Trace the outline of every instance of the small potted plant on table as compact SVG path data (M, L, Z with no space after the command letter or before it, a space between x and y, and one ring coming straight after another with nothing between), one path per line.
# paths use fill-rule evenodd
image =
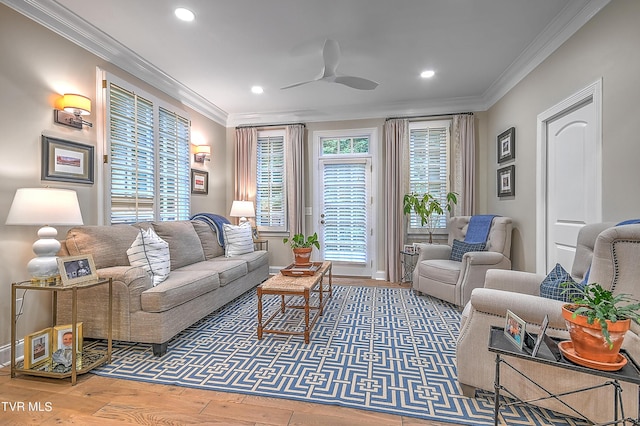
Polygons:
M571 304L564 304L562 313L568 328L575 353L581 358L599 363L612 364L619 361L619 351L626 332L630 327L631 320L640 321L640 303L626 294L613 295L611 291L606 290L596 283L591 283L583 287L570 282L562 284L578 294Z
M311 265L310 259L313 246L320 250L320 246L317 233L305 237L302 233L292 235L294 237L283 239L283 243L289 242L294 254L294 264L297 266L307 266Z

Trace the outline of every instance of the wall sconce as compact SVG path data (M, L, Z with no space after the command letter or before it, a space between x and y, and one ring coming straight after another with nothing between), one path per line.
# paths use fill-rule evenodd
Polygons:
M200 163L204 163L206 161L210 161L209 155L211 154L211 150L210 146L206 145L195 145L194 152L194 162Z
M54 122L57 123L80 129L85 125L92 128L92 123L86 121L81 118L82 115L89 115L91 112L91 100L84 96L76 94L64 94L57 103L57 109L54 110Z

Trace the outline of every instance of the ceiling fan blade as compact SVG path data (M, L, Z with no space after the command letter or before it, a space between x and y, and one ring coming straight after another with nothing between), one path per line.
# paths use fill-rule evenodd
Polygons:
M312 83L319 80L309 80L311 81L306 81L297 83L283 87L280 88L280 90L283 90L291 88L296 87L310 83Z
M336 40L326 39L323 49L324 68L322 77L335 76L340 56L340 49L338 44Z
M352 76L338 76L334 79L336 83L342 84L355 89L362 90L371 90L375 89L378 85L378 83L364 78Z

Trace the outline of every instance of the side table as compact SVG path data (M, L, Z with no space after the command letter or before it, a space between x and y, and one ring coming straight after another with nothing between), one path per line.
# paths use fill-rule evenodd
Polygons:
M28 281L12 283L11 290L11 377L15 378L17 373L28 375L55 378L71 378L71 384L76 385L77 375L86 373L96 367L111 361L112 346L113 292L112 278L75 283L68 285L63 285L59 281L55 283L45 283ZM18 289L40 291L53 292L52 313L52 326L57 325L57 302L58 292L71 291L72 295L72 322L71 326L72 334L72 362L70 372L54 372L51 358L30 368L24 368L24 361L16 362L16 293ZM100 285L108 285L109 289L108 322L108 333L107 350L86 350L82 348L76 348L77 340L77 306L78 292L84 289ZM82 349L79 355L77 349Z
M561 396L569 395L601 387L612 386L614 390L614 420L604 424L627 424L640 425L640 405L636 418L625 417L620 418L619 412L624 415L624 408L622 402L620 381L640 385L640 366L622 349L620 353L627 358L628 362L623 368L617 371L604 371L581 366L568 361L563 357L559 360L537 356L533 357L525 351L521 351L508 341L504 334L504 328L491 326L488 347L488 351L496 353L495 380L494 424L499 425L499 414L501 405L507 406L515 404L524 404L551 399L559 401L567 408L573 411L577 417L587 421L593 423L573 407L560 400ZM503 356L515 357L560 368L589 374L609 379L598 385L564 392L560 395L551 392L541 386L532 379L511 365ZM524 401L520 399L513 393L500 384L501 367L503 364L516 371L518 375L536 386L548 395L531 401ZM500 403L500 391L504 391L517 400L512 403ZM640 399L640 387L638 396Z
M259 239L255 239L257 240L253 240L255 250L263 250L268 251L268 245L269 241L267 240Z
M418 257L418 253L401 250L400 252L401 256L402 272L401 283L407 282L411 282L413 273L416 263Z

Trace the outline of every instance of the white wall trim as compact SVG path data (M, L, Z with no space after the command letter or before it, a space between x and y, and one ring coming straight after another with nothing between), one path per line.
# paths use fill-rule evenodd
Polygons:
M10 365L11 361L11 345L10 343L0 347L0 366L4 367ZM16 361L23 359L24 353L24 340L22 339L16 342Z
M546 216L547 208L547 145L548 141L547 134L547 124L555 118L589 101L593 101L596 117L595 128L596 142L596 157L602 159L602 77L598 80L538 115L537 120L536 184L536 272L543 275L547 273L546 260L547 236L546 230L548 225ZM602 165L600 160L594 172L597 184L595 191L595 204L600 207L594 214L597 222L602 221Z

